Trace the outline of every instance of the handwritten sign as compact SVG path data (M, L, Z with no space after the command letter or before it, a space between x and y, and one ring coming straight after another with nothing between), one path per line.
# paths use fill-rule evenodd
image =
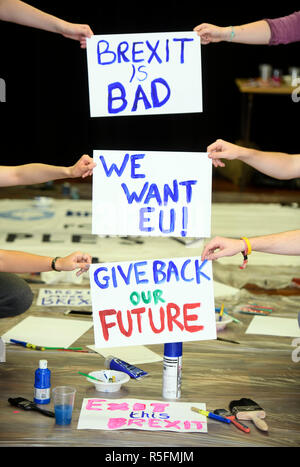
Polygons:
M211 219L211 194L212 164L206 153L199 153L144 151L120 151L94 150L94 160L97 165L93 172L92 234L119 235L168 236L193 237L210 237Z
M202 415L193 413L190 408L195 406L204 411L206 407L204 403L163 402L140 399L120 399L108 400L101 398L84 398L78 422L77 429L97 429L108 430L135 429L153 431L171 431L179 433L192 432L207 432L207 424L206 417Z
M216 339L216 331L212 273L211 262L206 261L202 262L199 257L183 258L92 264L90 268L90 280L94 327L95 347L101 348L123 346Z
M188 32L127 34L121 35L96 35L87 40L87 55L90 107L90 117L112 116L164 114L202 112L202 81L200 40L196 33Z
M40 288L39 292L36 305L41 306L76 306L74 307L83 306L91 306L90 290L86 289L72 289L70 288L66 289L62 289Z

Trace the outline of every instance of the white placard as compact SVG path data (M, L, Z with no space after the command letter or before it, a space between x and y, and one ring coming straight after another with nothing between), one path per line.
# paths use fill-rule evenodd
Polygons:
M77 429L90 429L109 430L132 429L155 431L170 431L179 433L192 432L207 432L207 421L206 417L200 414L193 412L191 408L195 407L205 411L206 404L197 402L193 403L175 402L159 401L140 399L113 399L97 398L84 398L82 402L82 406L78 422Z
M66 289L41 288L39 291L37 300L36 305L41 306L73 306L78 307L91 305L90 294L90 289L74 289L70 288Z
M97 165L93 172L92 234L113 235L175 236L182 237L210 237L211 221L211 198L212 164L206 153L164 152L153 151L120 151L94 150L94 160Z
M216 330L212 272L211 262L206 261L202 262L199 257L183 258L92 264L90 268L90 280L94 327L95 346L100 348L191 341L216 339Z
M95 35L87 40L87 55L90 109L90 117L187 113L202 112L202 88L201 49L200 40L196 33L192 31L186 32L149 33L114 35Z

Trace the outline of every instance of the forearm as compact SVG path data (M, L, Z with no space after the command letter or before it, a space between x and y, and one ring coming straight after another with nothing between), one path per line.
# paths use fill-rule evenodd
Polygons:
M52 257L41 256L23 252L15 251L0 250L0 271L3 272L21 273L32 272L45 272L53 270L51 267Z
M295 230L293 231L283 232L281 233L249 238L250 243L253 251L286 255L300 255L300 230Z
M45 30L52 32L58 32L60 28L64 21L54 16L41 11L36 8L21 1L17 0L0 0L0 19L5 21L12 22L26 26L37 28Z
M269 44L271 36L271 31L269 26L267 22L262 20L239 26L233 26L234 35L232 38L232 27L230 26L224 29L225 35L224 40L233 42L237 43L250 44Z
M293 155L284 153L274 152L269 152L247 149L245 147L239 156L238 159L251 166L257 170L269 176L277 179L286 180L296 178L300 176L300 154L295 154Z
M39 183L44 183L51 180L56 180L71 177L71 167L66 167L54 166L45 164L37 163L33 163L12 167L5 167L7 166L0 167L0 186L5 186L28 185Z

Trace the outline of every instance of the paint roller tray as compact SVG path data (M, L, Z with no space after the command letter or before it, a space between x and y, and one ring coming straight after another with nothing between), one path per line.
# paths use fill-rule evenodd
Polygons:
M130 376L123 372L112 370L102 370L98 371L94 371L87 373L97 379L101 381L96 381L87 377L87 381L92 382L95 386L96 390L102 392L115 392L119 391L122 385L126 383L130 380ZM109 378L115 377L115 382L109 382Z
M226 315L225 317L224 315L221 321L219 321L219 313L216 313L215 316L216 320L216 324L217 332L224 330L228 324L232 322L232 318Z

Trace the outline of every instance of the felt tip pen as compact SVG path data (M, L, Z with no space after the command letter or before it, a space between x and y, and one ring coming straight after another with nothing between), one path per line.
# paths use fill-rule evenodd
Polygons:
M222 318L224 310L224 304L222 304L221 310L219 316L219 321L222 321Z
M45 349L45 347L37 346L33 344L28 343L26 342L13 339L10 339L10 342L14 343L21 346L35 350L44 351Z
M225 418L221 416L208 411L199 409L194 407L191 407L191 410L196 412L209 418L211 418L228 424L231 423L231 420L227 418Z

